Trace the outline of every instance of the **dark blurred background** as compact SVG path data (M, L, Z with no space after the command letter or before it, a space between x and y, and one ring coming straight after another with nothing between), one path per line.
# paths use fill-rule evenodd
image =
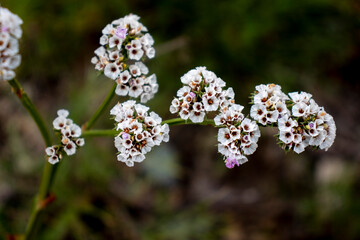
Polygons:
M53 190L57 200L50 206L37 240L88 239L167 239L171 240L198 239L254 240L295 239L360 239L360 126L359 95L360 45L360 2L356 0L226 0L222 1L144 0L121 1L109 0L1 0L2 5L20 16L24 20L21 44L22 63L17 72L17 77L45 117L49 128L58 108L69 108L71 117L78 124L84 123L100 104L111 87L112 81L97 74L90 62L93 52L97 48L102 28L108 23L129 13L137 13L156 41L157 56L147 63L151 73L157 74L160 87L157 96L147 104L165 120L173 117L168 110L172 98L181 84L179 78L187 71L197 66L204 66L213 71L236 91L236 102L245 106L244 113L249 114L248 98L256 85L263 83L276 83L281 85L284 92L303 91L312 93L315 100L333 115L338 128L335 143L327 152L308 150L300 155L290 153L286 154L276 145L275 130L263 129L258 149L245 165L231 170L226 169L216 146L216 130L210 127L198 126L183 126L171 127L171 142L154 148L143 163L130 168L116 161L116 150L110 137L86 139L86 144L75 157L62 160ZM33 197L37 191L45 159L43 141L30 117L10 90L10 86L3 82L0 86L0 234L23 232L29 213ZM97 129L112 128L113 124L107 112L96 125ZM113 104L124 99L116 98Z

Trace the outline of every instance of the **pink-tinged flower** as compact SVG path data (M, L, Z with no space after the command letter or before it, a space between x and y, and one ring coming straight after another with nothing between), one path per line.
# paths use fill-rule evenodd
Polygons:
M193 99L195 98L196 94L193 92L189 92L190 97Z
M9 32L9 28L5 26L1 27L1 32Z
M230 169L234 168L235 165L239 166L239 163L235 160L237 159L233 158L230 157L226 159L226 167Z
M122 138L125 140L126 140L130 139L130 135L127 133L123 132L122 134Z
M119 26L118 26L116 30L115 31L115 35L120 38L123 39L125 39L127 35L127 28L123 28Z

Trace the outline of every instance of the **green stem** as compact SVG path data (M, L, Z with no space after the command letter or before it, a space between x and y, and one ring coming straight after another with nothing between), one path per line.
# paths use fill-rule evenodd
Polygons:
M47 162L46 161L42 176L41 184L37 195L36 195L34 204L26 229L24 240L33 239L35 233L39 222L39 217L42 209L46 206L45 201L47 197L55 174L56 168ZM43 119L39 113L37 109L28 96L24 90L19 82L15 79L8 81L11 86L14 93L19 99L25 108L29 113L35 122L38 127L40 131L46 146L51 146L52 142L47 128Z
M87 131L83 131L81 136L84 137L88 137L105 136L112 136L112 137L116 136L119 132L120 131L112 130L85 130Z
M49 195L50 190L53 182L58 165L53 165L48 162L46 162L44 167L41 181L38 194L36 195L34 204L26 229L24 240L34 239L37 230L39 226L40 221L40 217L43 212L47 206L53 200Z
M199 123L194 123L190 121L179 118L173 118L175 119L171 119L163 121L161 124L167 124L171 126L180 125L191 125L189 124L196 125L215 125L213 120L209 119L205 119L203 122ZM109 136L113 137L119 134L119 131L113 130L114 129L109 129L101 130L98 129L94 130L86 130L82 132L82 137L92 137L105 136Z
M109 105L115 94L115 90L117 85L115 82L114 84L107 96L103 102L88 122L87 122L82 126L83 130L87 130L91 128L96 121L106 109L108 105Z
M214 120L210 119L204 119L204 121L200 123L194 123L190 120L186 120L179 118L176 118L172 119L165 120L160 124L167 124L171 126L180 125L210 125L215 126Z
M33 119L38 127L41 133L44 140L46 146L51 146L51 139L47 128L43 119L30 99L20 84L16 79L14 79L7 82L11 85L11 86L14 93L19 99L22 103Z

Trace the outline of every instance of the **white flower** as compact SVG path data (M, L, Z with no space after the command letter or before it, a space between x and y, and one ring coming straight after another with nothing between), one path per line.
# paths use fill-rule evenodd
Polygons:
M254 103L257 104L265 104L267 102L268 98L268 93L266 91L262 91L258 93L254 96Z
M109 43L109 39L107 35L102 35L100 39L100 43L101 45L105 45Z
M253 119L258 121L262 118L267 114L267 111L265 106L261 104L255 104L253 105L252 106L250 111L250 115Z
M143 91L143 90L140 85L132 85L129 89L129 93L128 93L130 97L132 97L136 98L141 95L141 94Z
M280 131L285 131L290 132L292 128L297 127L298 125L297 121L290 118L289 119L287 115L286 117L280 118L278 121L278 126Z
M192 122L197 123L203 122L205 116L205 112L201 111L198 111L194 110L190 112L189 118Z
M126 84L129 80L131 77L131 76L128 70L124 70L126 71L121 72L119 76L119 80L121 82L117 84Z
M115 63L111 63L107 64L104 70L104 72L105 76L106 76L114 80L117 78L120 73L120 69L118 67Z
M71 136L73 137L77 137L76 138L81 136L81 132L82 132L80 127L78 125L74 124L71 124L69 128Z
M275 106L275 107L279 114L279 116L280 114L279 119L280 117L281 116L288 115L289 114L289 110L287 108L285 103L281 101L278 101Z
M245 118L241 123L240 125L244 132L250 132L254 131L257 127L257 126L254 122L247 118Z
M276 110L272 111L268 111L266 114L267 123L273 123L277 122L279 116L279 112Z
M21 56L17 53L19 52L18 39L21 37L22 33L20 26L23 22L18 16L10 12L8 9L0 7L0 80L10 80L15 77L15 73L13 70L19 66L21 61Z
M67 124L66 125L67 120L66 117L60 116L58 116L58 117L54 119L53 123L53 127L57 130L60 130L64 128Z
M311 99L312 95L308 93L304 92L291 92L293 93L289 93L289 95L292 101L296 103L301 103L299 102L307 103Z
M141 75L141 73L140 68L136 65L134 64L129 66L129 70L132 76L136 77Z
M84 146L85 142L86 141L82 138L78 138L77 140L76 138L76 145L80 147Z
M306 144L302 143L304 142L298 142L300 143L295 143L294 148L294 152L298 153L299 154L304 151L305 151Z
M142 37L141 36L140 40L142 44L142 45L147 46L152 46L154 43L154 41L152 37L149 33L147 33Z
M288 131L280 131L280 134L279 139L286 144L290 144L294 139L294 136L292 132Z
M334 142L336 135L336 126L332 116L328 114L326 114L324 118L325 120L324 125L325 123L325 127L324 128L327 134L326 137L320 145L320 149L325 149L326 151L331 147Z
M306 113L307 115L308 105L303 102L298 102L300 103L296 103L292 108L292 114L297 117L301 117L305 116Z
M179 113L180 117L181 118L185 120L187 120L189 118L190 114L190 113L189 109L184 108L182 109L181 109Z
M155 49L151 47L152 48L148 48L146 51L146 53L147 57L151 59L155 57Z
M120 133L114 140L114 144L119 152L117 159L120 161L125 163L129 166L133 166L135 162L142 162L145 158L145 154L150 151L153 146L169 140L169 128L167 124L161 125L162 120L160 116L153 112L148 113L149 108L143 105L138 104L134 101L128 101L123 103L119 103L111 109L110 114L115 116L116 128Z
M142 57L144 53L144 51L142 49L132 48L129 51L129 58L135 60L140 60Z
M115 36L110 37L108 43L109 48L115 48L119 50L121 49L121 46L123 42L123 40L115 35ZM102 45L104 45L103 43Z
M124 96L128 95L129 91L129 87L125 85L117 85L116 90L115 88L115 93L120 96Z
M47 155L47 156L51 156L55 154L56 152L56 151L54 147L55 146L50 146L52 147L47 147L45 150L45 151Z
M129 167L133 167L134 165L134 161L131 160L133 159L127 158L129 159L125 160L126 165Z
M258 146L257 143L252 143L241 147L243 151L244 154L246 155L250 155L254 153Z
M214 95L213 97L205 98L204 96L202 103L203 101L205 111L216 111L218 109L219 105L219 101Z
M58 116L65 117L65 118L68 117L69 113L69 111L65 109L59 109L57 112Z
M227 128L220 128L218 131L218 141L222 144L229 144L232 140L230 130Z
M76 146L74 142L70 141L68 141L64 146L64 150L66 153L66 154L70 156L71 155L75 154L76 152Z
M51 155L53 156L49 156L48 161L49 163L54 165L55 164L59 162L59 157L56 155Z
M135 66L137 66L140 70L141 74L147 75L149 72L148 68L147 67L144 63L140 62L135 62Z
M101 58L106 56L106 50L102 45L101 47L97 48L94 52L99 58Z

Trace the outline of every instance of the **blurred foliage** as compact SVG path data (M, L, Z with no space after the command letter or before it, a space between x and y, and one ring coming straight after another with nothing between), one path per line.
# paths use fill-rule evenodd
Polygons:
M195 66L206 66L234 88L237 102L245 106L256 84L272 82L282 85L285 92L301 90L313 93L315 99L334 116L339 128L335 146L328 152L307 152L299 156L292 154L285 155L276 146L269 132L264 132L257 152L245 165L231 171L226 170L216 152L216 132L204 127L175 127L171 129L171 142L153 150L144 163L130 169L116 162L112 138L87 139L86 145L76 156L62 161L53 190L57 199L45 216L38 239L50 240L63 239L254 239L360 239L360 206L358 189L360 181L359 155L358 151L360 130L357 123L360 116L356 103L359 99L360 35L360 3L356 0L272 0L235 0L213 1L155 0L151 1L79 0L2 0L1 4L20 16L24 20L21 44L22 62L17 75L45 116L49 126L58 108L68 108L75 123L85 122L105 96L112 83L103 76L98 77L90 62L93 52L97 47L102 28L109 22L131 12L140 15L143 23L154 37L158 56L147 63L150 71L157 74L160 87L159 92L148 105L165 119L172 117L168 111L170 101L180 86L179 77ZM43 146L36 129L7 87L1 84L0 91L2 110L0 114L0 235L23 232L33 196L37 190L43 163ZM326 182L318 181L317 177L328 163L340 163L333 169L340 169L339 178ZM110 128L114 125L105 115L95 127Z

